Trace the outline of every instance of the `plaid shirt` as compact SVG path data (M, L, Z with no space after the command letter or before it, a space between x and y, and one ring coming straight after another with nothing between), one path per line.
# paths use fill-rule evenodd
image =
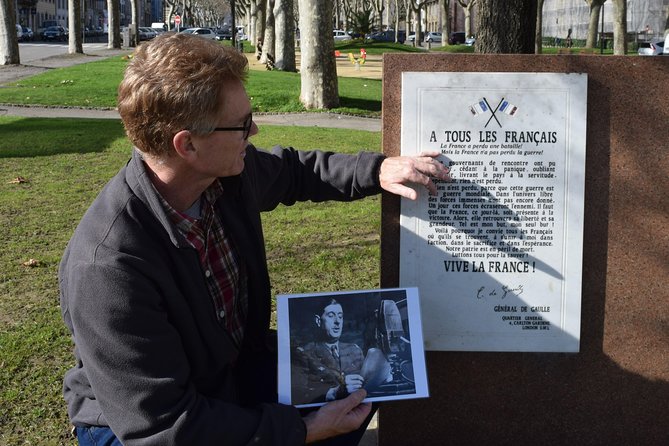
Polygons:
M224 191L219 181L215 181L203 194L201 198L201 214L199 219L193 218L174 209L161 197L162 202L167 213L179 231L193 247L197 250L209 292L218 321L223 324L239 347L242 343L246 318L248 309L248 300L245 271L231 240L227 237L221 221L215 210L214 204Z

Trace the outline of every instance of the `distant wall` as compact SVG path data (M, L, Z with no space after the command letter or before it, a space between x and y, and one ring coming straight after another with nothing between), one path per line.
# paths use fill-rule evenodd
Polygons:
M379 446L440 445L665 445L669 444L669 190L669 57L406 54L386 54L384 58L383 113L383 144L386 155L397 155L400 151L401 72L405 71L520 72L584 72L588 74L588 100L581 343L581 353L511 353L427 352L430 399L383 403L379 417ZM381 286L398 286L399 267L399 198L385 194L382 199Z

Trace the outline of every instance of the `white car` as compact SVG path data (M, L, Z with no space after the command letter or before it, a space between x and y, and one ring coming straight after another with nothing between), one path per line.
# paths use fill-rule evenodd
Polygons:
M428 32L425 37L425 42L430 43L440 43L442 40L442 33L438 32Z
M208 28L188 28L184 30L183 29L182 33L189 34L197 35L204 38L214 40L216 37L216 33L212 30Z
M665 40L656 39L648 42L639 42L638 50L638 54L642 56L649 56L662 55L666 51L665 46Z
M346 41L351 40L351 36L349 34L342 30L333 30L333 37L335 41Z

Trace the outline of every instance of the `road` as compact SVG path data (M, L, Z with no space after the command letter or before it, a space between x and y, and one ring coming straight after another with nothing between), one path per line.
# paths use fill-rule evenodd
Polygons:
M19 43L19 50L20 60L22 64L29 64L31 62L47 58L54 56L63 55L68 53L68 42L35 42L25 42ZM89 53L93 51L103 50L107 48L107 43L84 43L83 46L84 53Z

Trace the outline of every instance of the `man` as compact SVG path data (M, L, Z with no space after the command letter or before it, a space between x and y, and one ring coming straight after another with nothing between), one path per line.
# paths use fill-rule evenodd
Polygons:
M80 444L169 445L261 444L296 445L334 437L359 429L370 412L363 389L303 416L295 407L276 404L276 347L269 330L271 295L259 212L298 201L351 200L379 192L381 187L415 199L417 192L401 183L412 182L436 190L429 177L448 178L446 169L430 155L411 158L387 158L370 152L352 156L316 151L307 153L277 146L270 153L255 149L247 140L258 132L243 84L247 67L246 58L234 50L195 36L167 33L138 47L119 87L118 108L128 136L135 148L131 160L104 188L81 220L64 254L59 272L62 315L74 339L76 364L64 377L64 396Z
M342 398L361 388L365 382L360 373L364 360L364 353L358 345L340 341L343 327L344 315L341 304L331 297L324 305L320 305L318 312L314 316L318 337L316 341L307 343L304 347L298 347L294 354L293 375L291 380L295 393L294 404L304 404L331 401Z

